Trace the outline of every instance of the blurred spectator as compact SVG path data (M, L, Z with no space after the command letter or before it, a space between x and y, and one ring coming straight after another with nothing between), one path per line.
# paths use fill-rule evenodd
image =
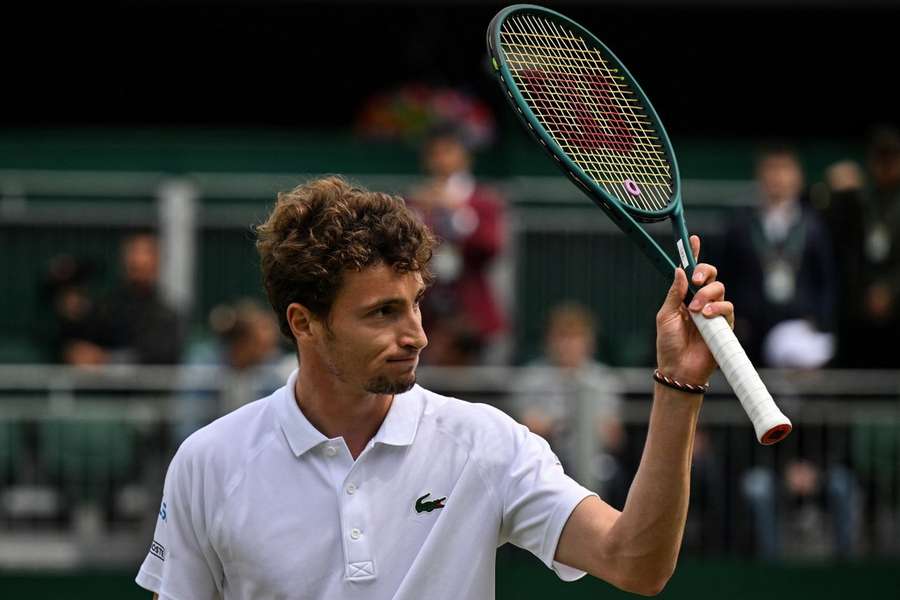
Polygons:
M831 229L832 241L839 264L842 286L839 320L839 366L850 368L900 368L900 356L894 348L900 332L900 192L900 132L894 127L880 126L870 134L867 146L865 171L853 161L845 160L830 166L825 173L828 190L820 207ZM856 424L852 433L855 447L854 466L865 492L865 529L867 541L877 550L892 549L897 545L897 514L894 508L896 469L896 442L900 437L895 424L886 421Z
M430 134L423 147L423 165L428 177L426 181L412 192L411 206L442 241L431 263L436 283L426 296L422 308L430 343L423 356L428 363L442 365L466 365L478 362L503 362L498 356L502 351L505 320L489 279L489 271L495 258L503 251L505 240L504 203L496 191L477 182L470 171L472 158L463 135L453 126L441 126Z
M231 372L227 375L234 377L223 397L204 393L193 393L182 395L175 433L178 442L185 439L188 435L214 418L236 409L250 398L262 397L282 386L287 375L296 365L296 358L285 356L280 347L281 339L276 319L271 310L252 299L243 299L231 305L219 305L210 310L209 325L216 338L191 348L186 364L224 367ZM262 367L273 367L271 371L253 371ZM283 369L285 362L290 364Z
M209 325L218 338L218 342L206 358L205 363L225 366L236 371L244 371L255 367L277 365L284 357L279 345L280 339L277 321L271 311L253 299L242 299L232 305L218 305L210 312ZM284 383L279 380L279 387Z
M785 146L772 146L759 153L756 162L756 175L758 186L758 202L755 208L736 215L726 235L724 254L720 264L721 278L728 282L728 292L735 304L741 307L735 325L735 331L754 363L761 366L814 368L825 365L834 354L832 334L836 296L836 279L830 243L827 233L818 216L801 201L804 184L804 175L796 152Z
M829 233L817 214L803 202L804 174L797 153L788 146L774 145L763 149L757 156L755 168L759 194L756 208L737 215L728 231L720 270L733 302L740 307L734 329L755 365L780 368L819 368L833 359L835 345L833 335L837 286ZM850 552L849 514L852 491L848 469L837 464L817 465L805 456L824 457L825 453L807 452L805 445L776 467L758 466L741 475L741 493L750 506L758 554L765 558L777 558L785 551L783 539L794 541L803 538L803 552ZM835 526L832 538L821 521L829 510ZM803 436L797 431L788 445L793 447ZM806 529L785 529L802 523ZM779 448L785 456L786 445Z
M67 254L62 254L52 258L46 275L41 285L42 306L50 306L50 318L40 320L37 325L41 345L48 361L63 363L70 363L80 358L71 348L91 336L91 317L95 307L94 301L89 288L89 283L95 272L93 264Z
M595 418L591 428L595 436L596 450L591 470L593 480L580 482L585 485L599 487L605 500L614 506L622 507L630 480L625 467L626 436L621 417L622 401L619 382L607 367L594 359L597 333L593 317L587 309L577 304L567 302L553 309L547 323L543 357L531 363L520 380L513 383L513 406L519 420L533 432L547 440L565 467L570 468L577 457L577 433L580 413L585 409L579 407L579 399L589 401L586 412Z
M841 282L839 321L839 366L853 368L900 368L900 354L894 351L895 342L900 334L900 131L882 126L870 138L867 154L868 183L860 167L851 161L842 161L831 166L825 174L829 192L823 207L823 214L830 228L834 253L837 258Z
M848 558L857 551L859 536L860 487L858 478L851 467L851 446L848 428L832 423L820 412L822 408L803 404L799 398L782 389L779 399L782 404L791 407L791 416L804 425L796 428L790 436L762 456L765 463L751 468L741 474L740 493L749 508L756 554L767 561L782 558Z
M753 521L757 556L769 560L787 557L849 557L855 552L858 525L856 516L857 502L857 484L851 470L840 464L831 464L824 470L808 459L794 458L787 462L780 478L772 468L754 467L744 474L741 481L742 493L749 506Z
M70 342L66 355L66 362L78 365L94 365L112 363L174 364L179 361L182 349L183 325L177 313L160 298L157 285L158 281L159 251L157 237L148 233L137 233L126 238L121 245L123 280L119 286L101 299L90 319L90 325L84 338Z

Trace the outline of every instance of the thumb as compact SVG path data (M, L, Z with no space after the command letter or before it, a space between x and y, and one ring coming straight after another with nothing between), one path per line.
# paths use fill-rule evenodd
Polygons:
M664 301L661 312L677 312L684 301L688 288L687 278L684 270L680 267L675 270L673 282Z

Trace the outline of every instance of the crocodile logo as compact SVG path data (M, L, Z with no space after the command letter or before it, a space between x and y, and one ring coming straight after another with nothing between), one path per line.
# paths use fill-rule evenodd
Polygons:
M424 500L430 496L430 492L416 499L415 508L417 513L430 512L436 509L443 508L446 497L431 501L426 501Z

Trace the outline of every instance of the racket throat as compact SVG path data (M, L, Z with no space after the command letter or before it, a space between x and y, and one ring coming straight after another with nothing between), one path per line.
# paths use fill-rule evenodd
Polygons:
M691 302L698 289L692 282L693 273L695 269L696 264L690 244L690 237L686 225L681 205L679 204L670 218L673 232L673 236L676 254L676 264L684 269L686 274L689 286L685 301L686 305Z

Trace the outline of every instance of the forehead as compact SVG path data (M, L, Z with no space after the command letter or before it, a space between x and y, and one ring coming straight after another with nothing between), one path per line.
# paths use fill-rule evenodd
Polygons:
M792 154L782 153L768 155L760 159L758 164L760 169L766 169L789 168L796 169L800 166L796 157Z
M128 250L155 251L158 245L157 239L153 236L145 234L139 234L124 239L122 242L122 247Z
M349 270L344 273L342 284L335 298L334 305L348 307L367 305L385 299L413 297L425 286L420 272L398 272L382 262L358 271Z

